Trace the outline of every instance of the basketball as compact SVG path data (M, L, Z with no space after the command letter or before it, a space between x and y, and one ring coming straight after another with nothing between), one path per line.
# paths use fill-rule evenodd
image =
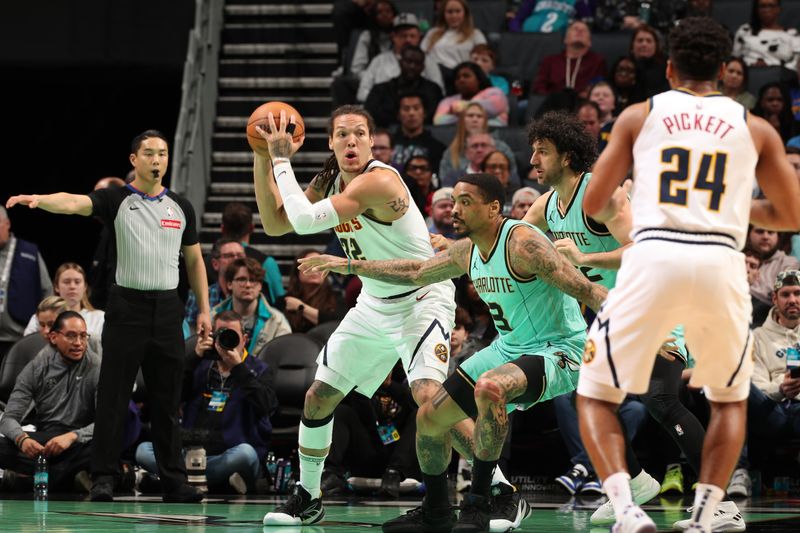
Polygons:
M254 151L263 156L269 156L267 143L256 129L257 124L269 130L269 122L268 113L272 111L276 125L279 125L281 110L285 112L287 122L293 114L296 120L296 128L293 135L293 139L296 143L303 136L305 129L302 117L298 111L290 105L279 101L271 101L263 104L253 111L248 120L246 132L249 145Z

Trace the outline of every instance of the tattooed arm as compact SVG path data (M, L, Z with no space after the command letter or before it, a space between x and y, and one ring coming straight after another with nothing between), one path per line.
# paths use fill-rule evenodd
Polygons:
M519 226L512 231L509 244L510 248L511 267L516 275L526 279L536 275L544 281L589 306L592 310L597 311L607 295L607 289L600 285L590 282L556 250L552 243L540 234L529 228L523 226Z
M300 272L335 272L345 274L353 274L383 281L400 284L421 286L461 276L468 271L469 263L469 257L472 246L470 239L463 239L456 242L445 251L425 261L417 260L355 260L327 255L313 256L300 259Z

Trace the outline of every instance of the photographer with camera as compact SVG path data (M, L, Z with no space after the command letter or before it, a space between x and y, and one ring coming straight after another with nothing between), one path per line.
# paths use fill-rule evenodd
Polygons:
M191 443L184 437L184 446L198 444L205 448L207 458L206 475L211 492L227 492L229 486L242 495L253 488L268 449L272 428L269 416L277 407L273 370L245 349L248 340L240 313L228 310L218 314L214 317L212 338L198 342L195 348L195 356L186 361L182 398L184 402L182 427L185 435L191 435ZM136 449L136 461L151 474L159 474L151 442L144 442Z

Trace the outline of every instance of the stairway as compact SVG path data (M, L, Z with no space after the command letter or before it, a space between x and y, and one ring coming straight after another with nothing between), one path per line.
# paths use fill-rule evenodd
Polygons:
M332 2L307 0L301 4L277 0L227 0L219 64L217 115L213 129L211 182L201 226L201 241L204 251L208 251L218 237L222 210L228 202L237 201L245 203L253 208L256 230L250 243L276 259L286 280L296 256L301 250L311 247L321 250L330 240L331 232L305 236L292 233L279 237L266 236L262 228L255 201L252 169L253 155L246 140L245 129L249 114L262 103L273 100L284 101L295 107L303 117L306 129L306 139L302 148L293 158L293 167L302 188L322 167L329 154L326 128L331 109L330 88L332 80L331 73L337 66L337 52L330 15L332 11Z

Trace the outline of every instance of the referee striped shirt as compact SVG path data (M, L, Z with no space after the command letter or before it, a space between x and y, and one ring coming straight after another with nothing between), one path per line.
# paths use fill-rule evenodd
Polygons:
M102 189L90 193L94 215L103 220L111 230L117 252L116 284L123 287L145 291L174 289L178 286L179 276L178 266L181 247L195 244L199 241L194 210L188 201L166 188L157 196L149 196L129 184L125 187Z

